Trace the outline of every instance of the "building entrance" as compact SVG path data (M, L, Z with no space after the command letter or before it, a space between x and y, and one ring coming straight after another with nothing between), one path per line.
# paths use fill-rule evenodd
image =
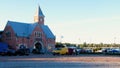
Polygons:
M40 54L42 51L42 44L38 42L34 45L36 47L33 49L33 53L36 54Z

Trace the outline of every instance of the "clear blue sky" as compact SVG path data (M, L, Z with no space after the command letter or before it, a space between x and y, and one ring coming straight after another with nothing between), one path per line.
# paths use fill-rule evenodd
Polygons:
M56 41L60 42L60 37L63 36L62 41L62 42L79 43L87 42L88 43L101 43L99 42L108 43L112 43L117 42L115 43L120 43L120 0L1 0L0 3L0 30L3 30L8 20L15 21L26 22L30 23L35 21L32 20L34 20L33 16L34 16L36 9L39 3L43 12L46 17L45 18L45 24L49 25L49 26L53 32L56 36Z

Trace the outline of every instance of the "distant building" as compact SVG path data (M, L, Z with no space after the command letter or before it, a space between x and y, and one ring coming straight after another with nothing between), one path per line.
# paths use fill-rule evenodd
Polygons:
M39 49L39 51L46 52L50 52L55 46L55 39L56 39L54 35L47 25L44 24L44 16L45 18L44 14L43 14L41 9L40 6L39 6L37 11L34 17L34 22L33 24L29 23L18 22L12 21L8 21L3 32L2 37L2 41L6 42L6 44L7 42L9 46L14 49L20 49L18 48L22 45L24 45L29 48L30 48L31 52L34 49Z

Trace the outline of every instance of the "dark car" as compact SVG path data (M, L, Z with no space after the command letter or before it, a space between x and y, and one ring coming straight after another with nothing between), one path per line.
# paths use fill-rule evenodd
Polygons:
M0 55L4 56L7 55L7 51L8 50L4 49L0 51Z
M16 51L16 55L29 55L30 53L30 49L25 47L24 45L21 45L19 49L17 50Z
M32 52L34 54L44 54L44 52L43 52L38 49L33 49Z
M0 43L0 55L4 56L5 55L7 54L8 50L8 44L1 42Z
M16 50L10 49L8 49L7 54L9 56L16 56L17 54L16 55Z
M30 54L30 50L27 48L25 49L19 49L16 51L16 55L29 55Z

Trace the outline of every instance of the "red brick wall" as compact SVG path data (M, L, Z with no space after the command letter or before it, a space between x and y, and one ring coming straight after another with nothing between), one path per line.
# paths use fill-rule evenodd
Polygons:
M12 26L6 26L6 27L2 35L3 35L2 40L7 43L8 43L8 44L11 48L16 49L16 37L14 32L12 28L10 27ZM11 37L7 37L6 34L7 31L10 31L11 33Z
M34 39L34 43L36 41L40 41L38 40L37 40L34 33L37 31L42 33L42 38L41 38L44 46L46 46L46 39L45 35L40 27L41 26L37 26L33 31L31 37L31 39Z
M40 27L41 26L36 26L31 35L29 36L31 37L25 38L27 37L22 38L24 37L17 37L12 28L10 28L12 27L7 25L5 28L4 33L3 31L3 36L2 40L10 45L10 47L14 49L18 49L20 44L24 44L29 48L33 48L36 41L37 43L37 41L40 42L42 42L43 46L48 49L50 50L47 51L51 51L54 47L55 43L55 39L47 39L43 31ZM42 33L41 41L40 40L40 38L36 38L34 33L37 31ZM6 36L6 32L9 31L11 32L11 38L10 39ZM53 47L50 49L49 48L49 47Z

